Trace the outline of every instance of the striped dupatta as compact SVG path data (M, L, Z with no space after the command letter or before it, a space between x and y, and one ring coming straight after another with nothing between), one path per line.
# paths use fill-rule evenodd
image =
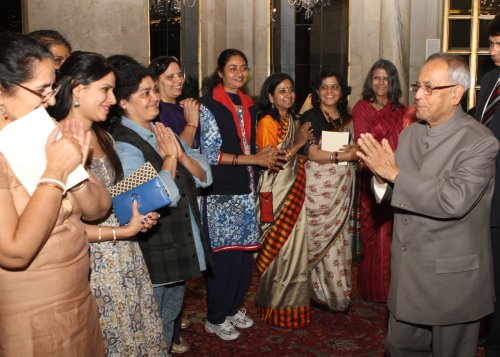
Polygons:
M262 247L257 257L256 262L257 269L262 274L257 292L256 300L261 319L270 325L285 328L296 328L308 326L310 321L307 256L306 224L304 207L305 195L305 178L304 159L296 155L277 173L262 172L258 187L258 192L273 192L273 210L275 221L271 223L261 223L259 227ZM284 120L278 124L278 148L283 150L292 147L297 130L294 121ZM257 217L260 217L260 205L257 201Z

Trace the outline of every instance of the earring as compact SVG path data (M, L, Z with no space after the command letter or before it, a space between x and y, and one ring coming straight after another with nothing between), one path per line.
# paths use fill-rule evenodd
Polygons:
M79 103L78 99L75 98L73 102L73 108L77 108L80 107L80 103Z
M0 110L0 112L2 115L5 121L6 119L6 121L9 120L9 117L5 110L6 109L2 107Z

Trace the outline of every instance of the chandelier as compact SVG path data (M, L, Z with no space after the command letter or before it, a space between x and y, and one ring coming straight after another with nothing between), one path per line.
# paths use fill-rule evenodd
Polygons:
M480 0L480 15L496 15L496 14L499 10L499 1L497 0Z
M315 11L323 6L331 5L331 4L330 0L288 0L289 5L296 7L296 11L300 11L302 9L306 10L305 11L305 17L306 19L310 19Z
M182 6L195 7L197 0L150 0L150 17L153 19L157 19L166 17L170 13L180 13Z

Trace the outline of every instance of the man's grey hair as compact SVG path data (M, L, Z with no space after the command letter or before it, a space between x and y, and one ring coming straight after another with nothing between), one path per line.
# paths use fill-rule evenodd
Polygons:
M463 58L458 55L442 52L438 52L428 57L425 63L432 61L439 60L447 63L448 67L448 76L450 80L451 84L458 84L463 86L467 90L470 86L470 73L467 64Z

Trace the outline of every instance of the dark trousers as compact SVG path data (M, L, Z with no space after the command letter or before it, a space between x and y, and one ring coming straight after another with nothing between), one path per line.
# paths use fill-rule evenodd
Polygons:
M495 357L500 356L500 227L491 227L492 251L493 255L494 277L494 284L496 299L495 309L493 313L486 318L486 332L485 357Z
M390 314L389 321L386 344L386 356L394 357L476 357L477 344L480 322L476 321L455 325L433 326L417 325L396 320L392 314Z
M253 262L253 252L247 252L234 250L216 253L212 254L213 268L206 274L207 290L207 319L210 323L217 324L222 324L225 320L226 316L231 316L237 313L239 308L243 301L249 286L252 272Z

